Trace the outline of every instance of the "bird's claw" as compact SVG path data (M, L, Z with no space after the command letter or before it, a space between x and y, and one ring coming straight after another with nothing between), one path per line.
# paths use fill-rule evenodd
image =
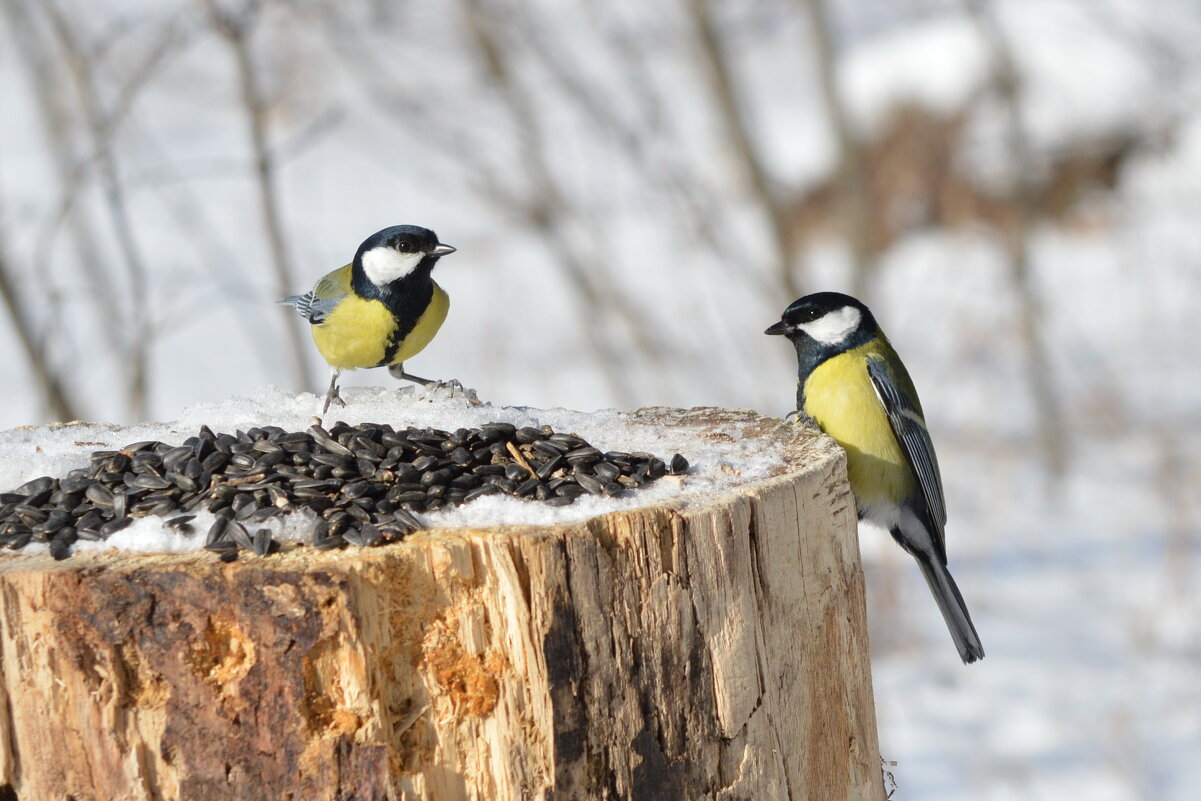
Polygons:
M465 387L458 379L435 380L423 385L420 399L430 401L441 398L450 399L460 397L477 406L481 403L475 390Z
M784 418L785 422L793 425L810 426L816 426L816 421L811 417L800 410L792 410Z
M330 407L332 402L336 402L341 407L346 407L346 402L341 396L339 387L333 385L326 394L322 410L323 415L327 413Z

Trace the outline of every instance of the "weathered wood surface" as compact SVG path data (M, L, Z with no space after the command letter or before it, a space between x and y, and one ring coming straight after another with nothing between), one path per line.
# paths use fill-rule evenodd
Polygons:
M309 549L222 565L210 555L78 555L60 564L41 557L5 557L0 567L0 799L205 799L436 799L735 799L819 801L883 798L869 667L862 577L842 451L812 433L762 417L754 434L790 457L786 472L702 501L655 506L562 527L423 533L384 549L322 553ZM754 420L751 414L698 410L685 420Z

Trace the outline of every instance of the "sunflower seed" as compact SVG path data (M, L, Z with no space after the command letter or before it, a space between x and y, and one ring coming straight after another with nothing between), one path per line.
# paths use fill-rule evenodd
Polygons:
M607 481L615 480L621 473L621 469L612 463L607 461L602 460L592 465L593 473L602 480Z
M63 539L57 537L50 541L49 552L52 558L58 561L66 559L70 554L70 550L73 540ZM73 529L68 529L73 532Z
M484 424L480 429L480 440L485 441L506 440L512 438L515 434L517 430L516 426L508 423L498 422Z
M251 551L254 547L252 538L241 523L235 520L231 520L227 525L225 534L227 538L233 541L240 547Z
M278 546L272 538L270 529L266 528L260 528L255 533L253 540L253 549L257 556L265 556Z
M531 446L532 450L545 458L550 458L567 452L567 447L559 443L549 440L544 439L533 442Z
M85 492L87 499L98 506L112 507L114 500L114 495L111 489L104 485L97 483L93 483L88 486Z
M580 487L592 494L599 495L603 493L605 485L601 481L594 477L586 474L577 474L575 477Z
M129 517L118 518L111 520L101 525L99 531L102 537L106 538L130 525L134 520Z
M573 434L561 433L554 433L549 436L550 441L563 446L565 450L570 450L587 445L583 439Z
M50 531L57 531L67 525L71 518L70 513L64 510L59 509L55 509L48 514L40 527Z
M591 464L596 462L603 458L603 454L598 449L589 446L576 449L567 453L566 458L571 465L582 464Z
M320 426L315 425L310 427L307 431L316 443L330 453L348 457L354 456L352 452L333 437L324 429Z
M316 425L301 433L269 425L220 435L206 426L177 446L154 441L139 442L118 450L100 450L90 454L90 467L72 471L60 480L46 475L29 481L16 491L0 494L0 545L11 548L36 540L52 543L56 555L66 556L75 539L102 539L131 524L131 517L152 514L172 516L166 527L189 535L194 511L208 509L217 517L204 538L207 544L221 543L221 558L236 558L237 547L265 554L278 549L264 522L302 506L319 516L311 541L338 548L348 540L369 545L397 540L422 526L410 511L431 511L499 492L563 506L582 494L613 495L670 473L687 472L689 463L678 453L669 464L648 453L601 452L577 435L555 431L549 426L519 428L499 422L447 431L337 422L329 430ZM246 524L256 527L253 537L246 532Z
M529 444L544 439L544 434L538 429L530 427L525 427L516 429L513 437L519 444Z
M87 471L83 469L72 470L60 483L60 489L66 493L76 493L85 491L92 480Z
M539 478L543 480L549 479L554 472L564 465L565 461L562 455L556 455L543 463L536 471Z
M499 488L492 484L484 484L468 491L464 497L464 502L469 502L483 496L497 492Z
M125 481L126 485L130 487L153 490L164 489L171 486L171 482L163 478L150 474L138 474Z
M168 471L176 470L180 466L184 464L191 458L195 457L195 451L193 447L180 446L167 451L161 458L160 462L163 468Z

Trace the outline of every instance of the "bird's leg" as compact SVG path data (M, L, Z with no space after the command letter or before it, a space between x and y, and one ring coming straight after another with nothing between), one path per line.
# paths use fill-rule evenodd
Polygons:
M422 378L405 372L402 362L388 366L389 373L394 377L401 380L407 380L421 385L428 388L432 385L440 386L443 382Z
M479 400L473 400L474 392L468 390L456 378L448 381L426 379L407 373L403 367L403 363L390 365L388 369L390 374L397 379L406 380L419 384L423 387L425 397L429 397L445 386L451 390L451 398L455 397L456 393L463 395L477 404Z
M331 378L329 387L325 397L322 412L323 415L328 412L331 402L337 401L340 406L345 407L346 405L345 401L341 398L337 382L340 372L335 369L331 369Z

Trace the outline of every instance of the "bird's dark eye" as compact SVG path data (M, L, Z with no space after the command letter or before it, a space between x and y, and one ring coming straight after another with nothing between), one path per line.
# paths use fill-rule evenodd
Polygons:
M820 318L823 314L818 308L810 306L799 309L788 315L788 321L793 325L798 325L811 322Z
M408 252L412 249L410 243L402 241L398 245L397 249L401 252Z

